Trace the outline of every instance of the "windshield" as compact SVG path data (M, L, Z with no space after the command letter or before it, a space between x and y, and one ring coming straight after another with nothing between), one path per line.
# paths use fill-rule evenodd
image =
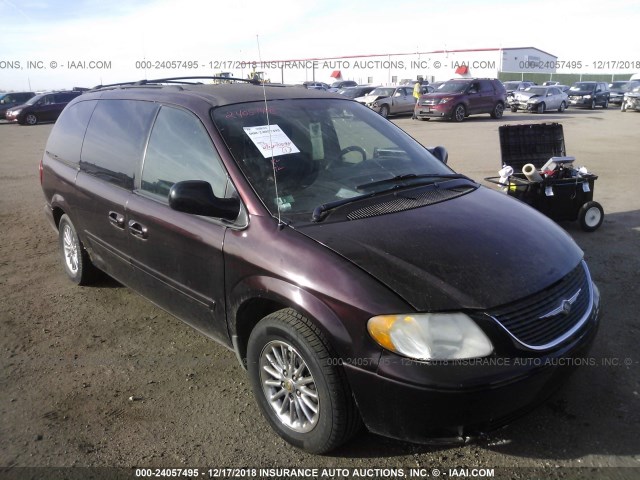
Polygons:
M341 89L336 92L345 96L345 97L353 99L354 98L365 95L362 90L357 88L358 87L346 87Z
M595 89L595 84L593 83L576 83L569 89L572 91L591 91Z
M269 127L266 119L264 102L255 102L216 108L212 114L214 122L239 166L261 200L273 215L277 214L279 204L281 215L291 221L309 221L311 213L320 205L393 190L400 181L384 181L401 176L412 177L401 181L403 187L418 182L415 175L451 175L452 171L400 129L366 107L350 100L332 99L289 99L268 101ZM274 171L277 182L277 195L274 179ZM273 148L273 164L270 149Z
M464 93L468 85L468 82L447 82L442 85L438 88L437 93Z
M37 95L33 97L26 102L25 101L25 105L34 105L36 102L44 97L44 95Z
M376 88L367 95L384 96L390 96L394 93L395 89L396 88Z

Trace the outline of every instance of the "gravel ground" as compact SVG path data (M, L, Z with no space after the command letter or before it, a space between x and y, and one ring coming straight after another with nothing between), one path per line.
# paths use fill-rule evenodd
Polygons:
M38 180L38 166L51 125L28 127L0 123L0 223L3 239L0 245L0 465L0 476L23 478L32 473L19 467L257 467L346 468L355 477L354 468L425 468L423 479L436 467L444 477L456 475L454 468L493 468L497 478L528 478L537 474L530 467L545 467L543 478L640 478L640 444L639 325L636 318L640 308L640 189L635 175L640 168L640 114L599 109L595 111L571 109L561 114L532 115L507 113L501 121L478 115L460 124L438 121L421 122L402 117L393 120L424 145L442 144L449 149L451 167L478 180L496 173L500 166L498 127L504 123L562 122L568 154L600 176L596 183L594 198L605 206L605 224L595 233L583 233L575 222L561 223L583 250L601 292L605 315L591 355L596 365L581 367L562 390L534 412L507 427L461 447L414 445L364 433L328 456L313 456L291 448L272 432L254 402L245 372L238 366L233 353L197 333L130 290L107 278L95 287L77 287L66 279L57 254L57 237L43 216L43 198ZM369 478L385 472L370 472Z

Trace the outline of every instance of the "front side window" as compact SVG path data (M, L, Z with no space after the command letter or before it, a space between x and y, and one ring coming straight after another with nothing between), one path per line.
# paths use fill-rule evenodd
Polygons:
M207 132L199 120L192 113L176 108L163 106L159 112L150 137L145 158L141 179L141 189L164 201L168 201L168 196L171 186L176 182L188 180L203 180L209 182L215 195L221 198L225 196L225 189L227 178L225 170Z
M453 172L404 132L363 105L348 100L332 99L290 99L265 102L255 102L219 107L213 111L214 122L239 166L257 194L272 214L281 213L293 221L309 221L310 214L320 205L366 195L374 195L392 190L396 178L403 177L403 182L411 184L421 175L447 175Z

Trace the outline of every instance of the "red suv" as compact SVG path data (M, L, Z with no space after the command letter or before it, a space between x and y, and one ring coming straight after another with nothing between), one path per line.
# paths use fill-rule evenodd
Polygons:
M460 122L466 117L473 114L489 113L492 118L501 118L504 111L506 99L506 91L503 85L498 79L454 79L446 82L435 92L426 94L421 96L415 107L415 117L422 120L433 118L444 118Z

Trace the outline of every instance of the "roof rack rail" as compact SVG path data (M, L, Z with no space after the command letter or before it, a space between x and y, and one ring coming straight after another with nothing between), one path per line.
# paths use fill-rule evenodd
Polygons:
M92 88L95 90L105 88L123 86L138 86L164 84L180 84L193 85L204 84L201 82L191 82L186 80L216 80L237 82L235 81L250 83L256 85L260 85L260 81L253 79L246 79L233 77L213 76L188 76L186 77L172 77L157 79L152 79L150 80L146 79L135 81L117 83L105 85L98 85Z

